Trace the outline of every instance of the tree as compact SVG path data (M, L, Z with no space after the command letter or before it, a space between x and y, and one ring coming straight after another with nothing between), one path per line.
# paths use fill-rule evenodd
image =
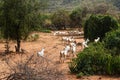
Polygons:
M107 33L104 40L105 47L110 50L110 51L113 56L118 55L120 55L119 51L120 53L120 29L116 29L118 30L112 31Z
M3 1L1 0L0 3L0 30L1 32L2 20L3 22L2 17L2 11Z
M15 45L16 51L17 52L21 51L20 50L20 46L21 40L27 36L28 36L31 31L31 28L37 25L36 22L38 23L37 16L38 15L39 15L40 8L42 7L40 7L41 3L40 5L41 0L8 0L10 1L6 0L3 0L2 12L2 16L3 22L2 29L4 36L5 39L10 40L15 40L17 43L16 47Z
M87 8L85 7L82 9L78 8L72 11L71 15L70 13L71 25L75 27L75 26L82 27L82 19L86 16L87 12Z
M106 15L108 16L100 15L91 15L89 19L87 20L86 20L84 28L84 36L85 38L89 38L91 40L89 41L94 41L95 38L100 37L101 39L101 40L105 37L105 33L111 31L111 30L115 30L118 29L118 23L115 19L110 16Z
M57 29L66 29L66 26L69 25L69 15L67 11L63 10L58 10L60 11L55 12L52 17L52 22Z

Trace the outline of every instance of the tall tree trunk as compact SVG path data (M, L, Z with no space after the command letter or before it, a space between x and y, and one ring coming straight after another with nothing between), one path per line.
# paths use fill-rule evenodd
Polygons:
M20 34L20 25L18 24L16 28L16 32L17 30L16 35L16 42L17 40L16 52L20 52L20 42L21 44L20 37L21 37Z
M63 26L64 30L66 30L66 25L65 24L61 25Z
M15 46L16 50L16 52L20 52L20 44L21 42L18 38L17 41L17 46Z

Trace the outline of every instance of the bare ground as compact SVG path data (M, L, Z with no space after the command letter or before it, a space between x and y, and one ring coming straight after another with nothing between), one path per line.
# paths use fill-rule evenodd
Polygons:
M71 60L68 59L64 62L66 63L59 63L59 54L60 50L62 50L64 46L64 44L61 40L61 36L53 36L53 33L38 33L39 35L39 39L37 41L31 42L23 42L21 43L21 47L27 51L29 53L25 53L29 55L33 54L36 55L38 51L42 50L40 49L44 47L45 49L45 57L50 60L58 66L60 71L62 71L63 75L64 74L63 78L65 78L62 80L120 80L120 77L115 77L95 75L93 76L85 76L79 79L77 79L75 75L70 74L68 66L68 62ZM4 60L4 59L0 54L0 65L1 63L0 70L0 74L1 72L3 76L4 75L6 74L4 73L7 73L9 66L8 68ZM14 59L16 59L17 60L19 56L20 55L17 55L14 53L5 57L9 58L13 58L12 55L14 55ZM10 42L10 50L12 51L16 51L14 49L15 44L14 42ZM4 52L5 48L4 47L4 43L0 43L0 51L1 53ZM76 38L77 42L82 42L85 40L81 39L77 39ZM78 52L82 49L81 48L79 45L77 48L77 52ZM63 79L58 79L61 80ZM1 78L1 74L0 75Z

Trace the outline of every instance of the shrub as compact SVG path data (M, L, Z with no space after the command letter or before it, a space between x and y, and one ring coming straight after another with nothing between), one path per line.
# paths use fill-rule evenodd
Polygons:
M93 40L99 36L101 39L101 40L105 37L105 33L118 28L118 22L110 16L106 15L108 16L100 15L91 15L89 19L86 20L84 28L84 36L85 38L89 38L90 40L91 41L95 41Z
M51 30L47 29L41 29L40 32L49 33L51 33Z
M70 15L71 23L72 27L75 27L76 26L80 28L82 27L83 18L86 17L87 12L87 8L85 6L83 9L77 8L75 10L74 9Z
M81 73L77 74L77 78L79 78L85 75L83 74L85 73L79 72Z
M90 46L89 48L85 48L83 52L79 53L77 56L77 58L73 59L71 63L69 64L69 68L72 73L78 73L76 74L84 73L82 74L87 75L91 74L89 75L96 74L111 74L111 68L110 64L112 56L109 54L107 54L107 50L105 50L103 44L101 43L93 43L88 46Z
M44 14L39 14L39 16L33 21L37 20L37 22L35 23L30 23L32 24L36 24L32 26L31 29L33 31L40 31L42 27L43 28L48 28L49 25L51 25L50 19L50 15ZM48 21L49 21L49 22L48 23Z
M4 42L3 34L1 32L1 28L0 30L0 42Z
M114 56L111 61L111 67L112 67L111 69L112 71L111 70L112 74L116 75L120 74L120 56Z
M120 55L120 29L110 32L107 33L105 39L104 38L104 43L106 48L109 49L110 53L114 56L115 55Z
M70 21L69 16L69 15L68 11L62 10L57 10L59 11L55 12L51 18L52 23L56 28L60 30L61 29L66 29L66 26L68 26Z
M1 32L1 28L0 30L0 39L3 39L3 34Z

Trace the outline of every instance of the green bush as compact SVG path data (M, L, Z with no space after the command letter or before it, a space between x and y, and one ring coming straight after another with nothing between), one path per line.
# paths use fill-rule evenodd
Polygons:
M3 35L1 34L1 30L0 32L0 39L3 39Z
M36 31L39 32L47 33L51 33L51 30L46 28L40 27L41 28L37 28Z
M4 42L3 34L1 32L1 28L0 30L0 42Z
M68 26L70 22L69 15L68 11L62 10L57 10L59 11L55 12L51 18L52 23L56 29L60 30L61 29L66 29L66 26Z
M110 54L107 54L107 50L105 50L103 44L101 43L93 43L89 45L89 48L85 48L84 51L78 54L76 59L73 59L71 63L69 64L69 68L72 73L76 73L78 74L82 72L84 75L100 74L111 74L111 68L110 64L112 57Z
M50 15L44 14L39 14L39 16L33 21L37 20L37 22L36 23L32 23L30 24L34 24L31 28L32 31L40 31L42 27L43 28L46 28L46 20L50 20Z
M90 43L88 48L86 48L76 56L78 57L73 59L72 60L69 64L69 68L71 72L72 73L76 73L78 78L79 77L86 75L100 74L115 75L119 75L120 73L120 56L113 56L108 52L110 51L106 49L103 43L99 42L97 43Z
M107 16L101 15L92 15L89 17L90 18L86 20L84 27L84 36L85 38L89 38L90 40L91 41L95 41L93 40L99 36L101 39L101 40L105 37L105 33L118 28L118 22L110 16L106 15Z
M46 29L42 29L41 31L40 29L40 32L49 33L51 33L51 30Z
M111 32L107 32L103 41L101 42L96 43L94 42L89 44L89 47L84 49L82 52L78 53L77 58L72 59L72 60L69 64L69 68L71 72L72 73L76 73L78 78L79 77L86 75L99 74L115 75L119 75L120 73L120 29L118 28L117 30L113 30L111 29L112 31Z
M86 18L87 10L85 7L84 9L76 8L75 11L74 9L70 15L71 23L71 27L75 27L76 26L80 28L82 27L82 21L85 16Z
M85 73L79 72L81 73L77 74L77 78L79 78L85 75L83 74Z
M112 72L111 70L112 74L116 75L120 74L120 56L114 56L111 61L111 65L112 69L111 68Z
M105 39L104 38L104 43L106 48L109 49L110 53L114 56L115 55L120 55L120 29L113 31L107 33Z

